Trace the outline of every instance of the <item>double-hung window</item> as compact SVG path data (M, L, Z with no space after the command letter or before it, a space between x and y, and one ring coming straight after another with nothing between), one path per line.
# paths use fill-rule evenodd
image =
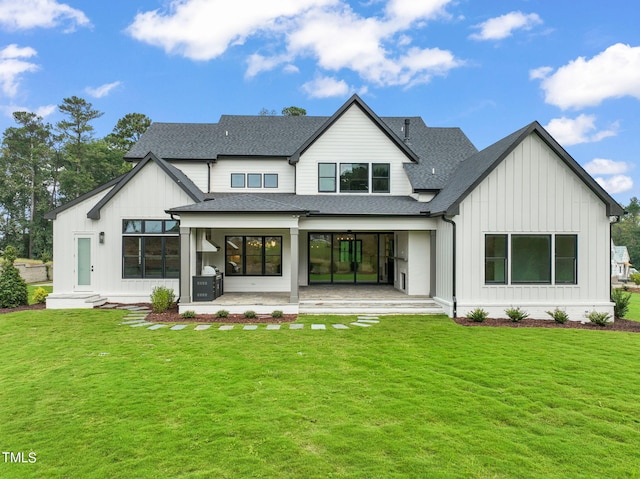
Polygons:
M122 237L123 253L122 274L123 278L179 278L180 263L179 224L174 220L148 220L126 219L123 222L123 233Z
M485 239L485 284L577 284L577 235L554 234L486 234Z

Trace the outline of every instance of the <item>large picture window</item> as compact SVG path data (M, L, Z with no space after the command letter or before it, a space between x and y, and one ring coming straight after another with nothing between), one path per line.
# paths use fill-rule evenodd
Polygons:
M225 238L226 274L232 276L282 276L282 236L228 236Z
M123 278L179 278L180 263L179 224L174 220L123 220L123 259L122 274Z
M577 235L523 234L486 234L485 239L485 284L577 284ZM507 279L507 271L511 273Z
M340 163L340 192L368 192L369 188L369 165L366 163Z

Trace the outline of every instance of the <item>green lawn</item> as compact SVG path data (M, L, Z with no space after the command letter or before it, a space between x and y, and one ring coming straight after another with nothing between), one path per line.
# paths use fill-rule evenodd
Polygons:
M346 319L303 317L304 330L242 331L147 330L120 325L123 311L34 311L0 315L0 450L37 454L35 464L0 461L1 478L414 478L640 478L640 335L610 331L555 329L460 327L444 316L385 317L374 327L342 330L311 331L311 322L342 322Z
M640 321L640 293L632 293L631 300L629 306L629 310L627 314L625 319L635 320L636 321Z

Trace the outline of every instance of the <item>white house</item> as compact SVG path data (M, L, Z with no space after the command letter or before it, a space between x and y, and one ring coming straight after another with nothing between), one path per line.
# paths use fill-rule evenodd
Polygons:
M611 241L611 263L612 279L619 281L627 281L632 271L630 256L626 246L617 246Z
M379 117L355 94L331 117L222 116L216 124L154 123L125 157L136 165L130 172L47 214L54 222L54 293L49 296L47 307L87 307L87 298L104 298L113 302L148 302L152 287L163 284L179 292L179 308L206 311L207 301L194 301L193 278L218 268L224 272L224 292L286 292L290 305L297 305L300 287L318 285L391 285L408 296L430 296L452 317L481 306L492 315L504 316L504 308L522 306L532 317L548 318L544 311L563 307L573 319L583 319L586 311L613 311L610 295L610 223L624 211L536 121L479 152L459 128L430 128L418 117Z

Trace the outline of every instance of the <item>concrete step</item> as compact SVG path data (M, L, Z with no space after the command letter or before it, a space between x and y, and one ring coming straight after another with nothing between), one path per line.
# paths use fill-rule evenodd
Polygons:
M307 300L299 302L299 313L316 314L445 314L440 306L432 300L428 299L426 300L396 301L395 300L359 301L340 300L328 301Z

